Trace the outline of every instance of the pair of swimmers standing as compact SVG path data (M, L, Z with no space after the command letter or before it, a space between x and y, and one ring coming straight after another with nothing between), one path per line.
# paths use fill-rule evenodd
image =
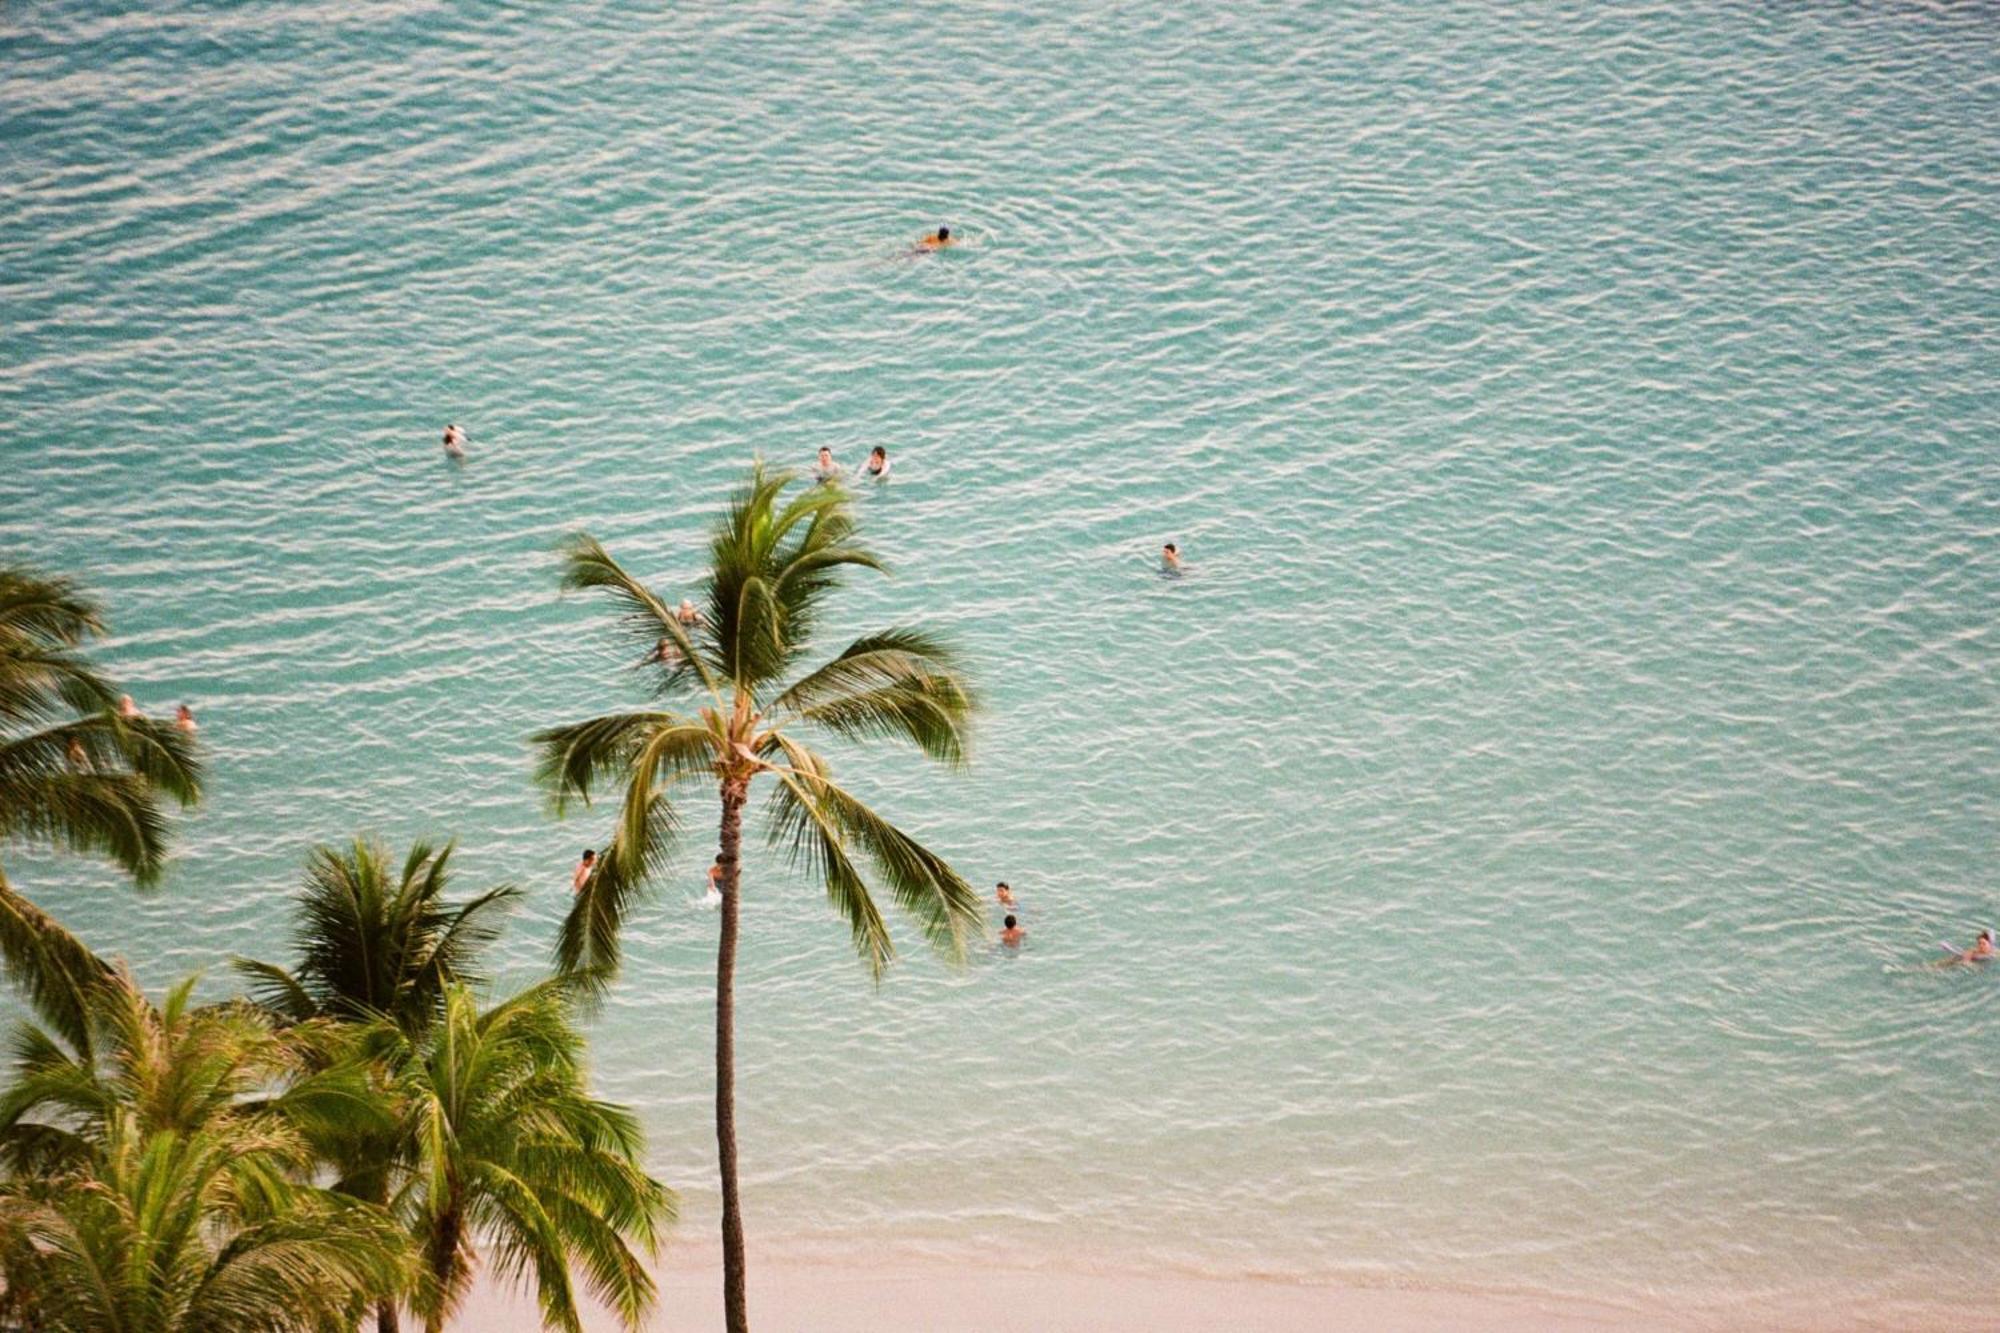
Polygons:
M198 725L190 706L182 702L176 709L174 724L179 731L192 735L198 732ZM143 714L130 694L120 696L118 707L119 716L123 719L130 720L141 718Z
M817 458L813 471L815 481L820 484L830 484L838 481L841 475L840 465L834 460L830 448L822 446L818 451ZM876 481L888 479L891 467L884 447L878 445L872 448L861 474Z
M999 937L1001 945L1017 949L1025 939L1026 931L1018 923L1017 916L1010 912L1004 916L1003 928ZM1014 908L1018 906L1016 898L1007 882L1001 881L996 886L995 900L1004 908Z

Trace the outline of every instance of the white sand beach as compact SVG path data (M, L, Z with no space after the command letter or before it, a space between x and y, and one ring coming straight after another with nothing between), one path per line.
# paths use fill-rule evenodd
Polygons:
M936 1333L1045 1333L1049 1330L1089 1330L1093 1333L1193 1333L1198 1330L1254 1329L1277 1333L1360 1330L1389 1333L1465 1330L1481 1333L1582 1333L1599 1330L1632 1330L1638 1333L1697 1327L1656 1310L1562 1298L1411 1289L1327 1286L1244 1279L960 1268L914 1264L874 1268L794 1261L758 1262L753 1254L750 1305L755 1326L785 1333L878 1333L896 1329ZM723 1327L718 1254L713 1246L678 1246L660 1268L662 1296L658 1310L645 1326L649 1333L706 1332ZM528 1299L484 1284L472 1297L454 1327L467 1333L537 1333L541 1326ZM616 1328L616 1319L598 1310L587 1322L592 1330Z

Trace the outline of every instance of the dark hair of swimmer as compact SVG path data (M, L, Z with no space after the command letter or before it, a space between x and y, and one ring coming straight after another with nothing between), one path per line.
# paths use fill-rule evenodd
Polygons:
M999 889L1007 889L1010 887L1007 882L1001 881L995 886Z
M1165 544L1163 549L1168 552L1178 553L1176 544L1170 542Z
M872 456L878 457L886 459L886 449L880 446L875 446L871 451Z
M594 860L595 856L595 849L587 848L582 851L582 859L586 861Z
M949 227L939 227L936 238L941 241L948 240L950 235Z
M1989 930L1982 930L1978 938L1981 940L1992 940L1992 932Z
M1015 928L1017 923L1015 916L1011 915L1006 916L1004 924L1006 928L1011 929Z

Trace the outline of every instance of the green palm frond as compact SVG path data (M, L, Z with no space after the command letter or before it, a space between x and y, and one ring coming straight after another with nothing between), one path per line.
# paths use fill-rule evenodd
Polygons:
M90 1001L92 993L111 979L111 968L37 906L14 891L0 875L0 955L10 979L24 993L43 1020L79 1051L88 1052L91 1044Z
M707 729L694 720L673 712L650 711L612 714L535 733L531 740L538 751L536 779L552 793L558 815L565 812L570 800L590 803L592 786L601 775L625 776L651 738L661 731L692 727L705 740L709 735Z
M956 766L966 758L970 718L978 705L957 667L956 653L939 637L923 630L900 629L862 637L835 658L793 684L774 701L775 708L849 739L907 739L930 757Z
M149 784L135 774L70 772L51 774L0 772L0 841L19 839L39 842L79 853L105 855L142 883L156 882L164 866L167 847L167 823Z
M488 889L443 915L443 930L436 935L428 955L412 979L412 989L428 1010L448 982L457 981L478 985L487 980L479 958L503 934L505 917L524 894L518 886L503 885Z
M74 579L43 574L22 567L0 565L0 651L18 643L76 646L105 632L102 608Z
M627 914L643 895L648 881L664 867L679 837L680 821L670 790L684 778L713 776L718 738L708 726L671 713L619 715L541 733L536 739L542 748L541 772L557 791L576 791L587 801L587 779L569 786L569 776L621 769L626 781L617 824L592 873L572 902L557 941L557 965L565 972L615 973L619 958L618 935Z
M101 607L72 580L20 567L0 565L0 722L20 724L52 720L67 712L90 714L113 707L117 694L76 650L105 631Z
M492 1256L498 1277L533 1283L546 1321L557 1328L581 1330L569 1267L579 1265L593 1292L635 1328L655 1296L641 1256L651 1254L661 1223L673 1215L674 1197L639 1168L639 1129L628 1111L588 1097L582 1074L583 1040L573 1021L573 983L557 977L482 1010L464 987L450 987L442 1019L412 1051L399 1084L412 1105L427 1168L412 1175L396 1206L414 1216L431 1283L419 1307L431 1328L448 1318L468 1286L481 1249Z
M303 1022L318 1013L318 1003L302 982L285 969L277 965L238 956L231 959L231 966L245 981L251 1001L292 1022Z
M73 581L14 566L0 566L0 844L20 840L108 858L143 885L157 881L167 860L168 842L163 800L189 806L199 798L200 774L192 739L169 724L118 716L116 692L77 649L105 630L101 610ZM9 979L26 993L46 1019L79 1045L89 1041L81 993L107 970L88 950L0 877L0 960Z
M235 969L251 982L253 1000L291 1021L319 1014L364 1021L380 1016L415 1030L431 1020L439 1009L445 987L454 980L479 983L479 954L498 937L502 918L521 895L517 888L499 885L455 906L446 901L452 845L437 848L420 841L408 850L399 871L391 872L388 850L378 842L358 838L346 848L318 847L309 852L305 887L296 904L293 940L298 962L293 970L251 960L237 960Z
M881 920L871 902L865 910L848 905L844 898L869 893L852 870L853 857L865 857L888 885L895 902L946 959L963 959L967 940L984 930L984 906L964 878L940 857L889 823L833 780L824 760L787 737L776 737L776 746L787 763L773 808L778 829L787 829L795 840L808 818L815 837L843 850L850 866L841 879L853 878L839 894L828 876L828 895L851 925L860 954L879 971L889 958L868 942ZM865 931L859 920L873 914L877 925Z
M771 845L788 850L792 867L825 884L829 902L849 924L853 945L878 981L895 955L892 939L862 877L850 858L848 836L820 798L817 786L792 773L779 774L779 785L769 803L768 837ZM819 764L817 758L796 747L788 758L795 768L802 763Z
M563 544L561 587L566 591L595 591L605 593L619 612L632 649L651 655L662 638L673 644L679 659L660 666L663 691L692 677L712 696L719 691L711 647L702 633L692 634L682 625L672 608L614 560L595 539L580 533Z
M187 809L200 800L201 767L195 738L168 721L148 717L124 718L109 710L87 720L92 733L106 733L130 770L153 788Z
M787 471L768 472L759 465L733 500L710 542L711 565L707 601L722 674L738 689L751 689L778 678L810 643L820 605L847 567L882 568L875 556L847 541L853 530L844 493L834 487L813 487L778 509L779 498L795 477Z

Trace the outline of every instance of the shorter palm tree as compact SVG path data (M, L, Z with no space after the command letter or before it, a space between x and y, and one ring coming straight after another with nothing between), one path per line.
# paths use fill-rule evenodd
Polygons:
M304 1161L297 1141L272 1125L258 1130L135 1133L115 1128L89 1167L46 1182L0 1184L0 1256L5 1256L5 1303L22 1326L52 1333L214 1333L218 1330L313 1333L352 1326L357 1313L380 1294L400 1289L408 1282L408 1240L390 1217L378 1209L296 1180Z
M339 1192L386 1207L402 1222L422 1260L418 1283L399 1299L436 1329L461 1300L476 1264L475 1237L492 1243L502 1273L532 1278L552 1323L578 1327L570 1264L579 1264L594 1291L634 1323L654 1297L652 1284L627 1238L650 1254L661 1222L672 1215L672 1195L638 1169L641 1136L629 1112L589 1098L583 1078L583 1042L568 1009L570 985L542 987L481 1013L469 987L480 980L481 957L519 891L503 885L455 905L448 901L450 847L413 846L398 870L381 844L359 839L346 849L319 847L309 857L307 883L295 906L294 968L239 959L256 1002L290 1033L312 1066L327 1074L358 1070L389 1114L385 1122L335 1116L304 1123ZM383 1300L374 1312L377 1333L398 1329L397 1300Z
M442 1017L414 1042L389 1027L378 1029L379 1040L403 1048L388 1055L414 1148L408 1178L391 1205L412 1227L428 1277L420 1303L427 1330L437 1333L460 1304L476 1269L476 1244L483 1242L503 1279L532 1279L546 1324L574 1333L582 1330L570 1265L579 1266L592 1293L635 1329L656 1295L641 1255L653 1254L661 1225L675 1216L674 1195L640 1169L641 1132L630 1111L589 1097L582 1067L583 1042L571 1012L574 983L552 980L481 1011L467 987L447 986Z
M241 1004L195 1007L186 981L155 1008L121 972L88 992L89 1053L73 1050L45 1026L23 1025L14 1042L13 1077L0 1096L0 1266L4 1266L4 1312L25 1327L67 1333L176 1333L239 1328L302 1333L351 1324L366 1305L408 1288L415 1270L407 1237L387 1211L314 1186L312 1138L342 1121L380 1121L384 1114L350 1066L312 1071L262 1013Z
M422 841L412 845L392 883L387 849L379 842L357 838L347 850L321 846L309 852L306 886L294 909L295 970L248 959L235 964L250 986L253 999L292 1022L321 1017L350 1021L385 1019L414 1036L441 1013L446 986L453 981L479 985L478 956L500 933L501 919L521 894L517 888L499 885L453 907L445 902L453 844L437 849Z

